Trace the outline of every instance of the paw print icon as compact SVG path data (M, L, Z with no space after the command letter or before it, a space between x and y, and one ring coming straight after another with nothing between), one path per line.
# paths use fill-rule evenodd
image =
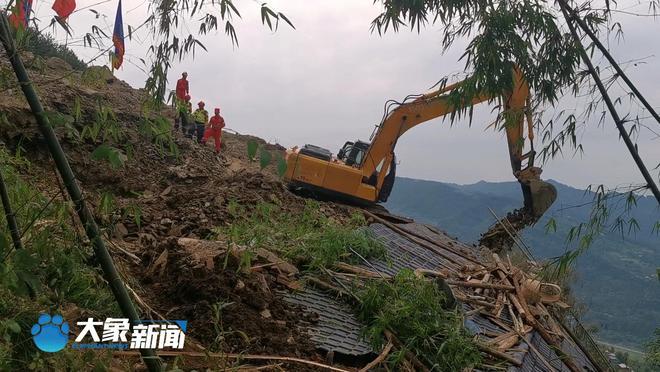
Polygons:
M31 331L32 337L35 344L40 350L47 352L57 352L65 348L68 341L70 329L68 323L64 322L63 317L59 314L52 316L49 314L40 314L37 323L32 326Z

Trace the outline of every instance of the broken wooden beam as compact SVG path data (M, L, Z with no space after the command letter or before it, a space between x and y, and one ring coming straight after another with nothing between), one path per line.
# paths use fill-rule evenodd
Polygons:
M502 284L497 284L478 282L468 282L453 280L446 280L446 284L464 287L476 288L485 289L496 289L501 290L514 291L515 287L510 285Z

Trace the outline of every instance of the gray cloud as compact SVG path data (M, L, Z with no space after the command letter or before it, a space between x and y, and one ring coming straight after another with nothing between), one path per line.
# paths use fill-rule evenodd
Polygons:
M173 68L170 78L172 87L182 70L189 71L193 100L204 99L210 107L220 106L230 128L289 146L314 143L336 151L346 140L367 139L381 117L384 102L391 98L401 99L408 94L424 92L443 76L461 71L464 63L457 61L465 46L459 44L443 56L440 46L442 36L437 27L428 27L419 34L407 31L379 36L369 32L369 23L380 11L371 1L339 1L298 0L294 1L270 1L269 5L286 13L296 26L296 31L283 24L277 33L272 33L260 24L258 4L245 3L241 9L243 19L235 21L241 48L234 48L222 32L203 38L209 53L201 52ZM503 133L483 130L495 117L488 106L479 107L471 128L465 120L450 127L448 122L436 120L424 124L407 133L398 144L399 172L405 176L469 184L478 180L501 181L512 180ZM608 116L602 129L591 123L581 137L585 150L584 156L572 157L570 152L545 166L545 177L580 187L603 183L610 186L641 182L641 178ZM610 43L614 54L622 61L651 55L646 64L629 67L630 76L653 104L660 107L660 73L657 67L660 44L656 39L660 25L652 18L641 18L616 14L615 18L622 23L625 33L625 44ZM645 139L638 142L645 160L653 168L660 160L660 139ZM116 75L137 87L142 86L146 75L128 62ZM130 61L139 65L138 57L144 57L150 40L143 35L141 43L136 39L126 41ZM91 13L81 12L71 18L72 25L79 34L91 25ZM125 16L125 23L137 25L146 17L147 3ZM106 22L112 26L115 2L95 7L110 16ZM80 54L90 58L95 52L87 49L75 48ZM140 3L124 1L125 11ZM38 14L48 15L50 11L42 4ZM585 103L572 101L561 103L569 107ZM648 121L657 131L660 125Z

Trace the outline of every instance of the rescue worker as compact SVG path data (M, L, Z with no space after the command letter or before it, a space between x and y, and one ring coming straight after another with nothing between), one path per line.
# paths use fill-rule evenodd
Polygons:
M215 115L211 118L205 131L204 136L202 140L202 144L206 144L209 137L213 137L214 141L215 151L216 155L220 152L221 144L222 128L226 127L224 119L220 114L220 109L215 107Z
M182 78L177 81L176 90L176 97L180 100L185 100L185 97L189 95L189 83L187 79L187 72L183 72L182 74Z
M186 97L189 97L189 84L187 80L187 72L183 72L181 78L177 81L175 93L174 104L176 111L180 112L181 108L186 107L187 105ZM186 133L187 123L182 123L181 118L179 114L175 118L174 127L176 131L180 126L184 134ZM188 112L189 115L192 110Z
M191 124L190 115L192 108L191 101L190 103L191 96L187 95L181 100L177 99L177 116L175 120L175 129L178 129L180 124L183 135L185 135L188 129Z
M189 135L192 139L192 135L196 132L196 139L198 143L201 143L204 135L205 127L209 120L209 116L208 111L204 110L205 104L202 100L198 103L198 107L193 114L195 124L189 132Z

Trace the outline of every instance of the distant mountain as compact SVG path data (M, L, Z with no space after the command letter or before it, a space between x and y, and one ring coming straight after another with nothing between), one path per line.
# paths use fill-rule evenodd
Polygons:
M652 227L660 218L660 210L652 197L639 197L633 216L640 225L640 231L630 236L622 236L615 232L604 232L577 262L576 273L571 289L579 301L587 305L589 309L583 319L586 324L598 326L597 338L610 343L639 348L651 336L654 329L660 326L660 283L657 278L656 268L660 267L660 237L652 232ZM519 185L515 182L492 183L483 181L469 185L461 185L399 177L386 206L391 212L408 216L433 225L467 242L476 242L494 221L490 208L499 216L503 216L509 211L522 206L522 196ZM555 257L565 252L567 232L571 227L588 220L593 193L573 188L551 180L558 190L558 199L552 207L536 225L523 231L523 238L538 259ZM557 233L545 233L545 226L550 217L557 221Z

